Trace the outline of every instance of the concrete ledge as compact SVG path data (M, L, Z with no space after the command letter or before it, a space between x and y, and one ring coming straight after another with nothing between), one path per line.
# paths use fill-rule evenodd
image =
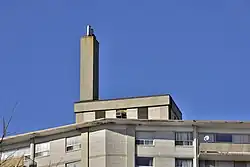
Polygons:
M84 101L75 103L74 107L74 111L75 113L79 112L83 112L101 110L109 110L120 109L125 108L123 109L142 107L153 106L157 106L170 105L171 98L170 95L160 95L158 96L138 97L132 98L107 100L91 101Z
M73 131L81 130L85 128L94 127L103 125L107 124L112 125L126 125L147 126L158 126L156 127L163 126L178 126L182 127L189 126L196 126L199 128L217 128L236 129L234 130L241 129L249 129L250 125L250 122L236 121L210 120L206 121L202 120L148 120L128 119L124 119L108 118L110 119L105 118L107 119L102 119L89 122L86 122L74 124L63 126L47 129L36 131L31 132L7 137L3 139L3 145L7 145L19 142L22 142L27 141L33 138L45 137L46 136Z

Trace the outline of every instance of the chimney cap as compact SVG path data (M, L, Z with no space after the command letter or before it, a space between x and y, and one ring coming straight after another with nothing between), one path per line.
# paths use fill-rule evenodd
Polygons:
M94 35L94 31L92 27L90 26L92 25L87 25L87 34L85 35L89 36L93 36Z

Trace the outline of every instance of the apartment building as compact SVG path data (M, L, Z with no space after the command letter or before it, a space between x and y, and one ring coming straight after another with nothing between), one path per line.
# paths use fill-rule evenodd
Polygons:
M92 28L88 25L86 35L81 39L80 96L80 101L74 104L74 110L76 117L76 123L74 124L7 137L3 140L0 166L30 166L45 167L50 166L69 167L168 167L250 167L250 122L182 120L182 113L170 95L163 95L117 99L99 100L98 96L99 78L98 74L99 60L99 43L97 40Z

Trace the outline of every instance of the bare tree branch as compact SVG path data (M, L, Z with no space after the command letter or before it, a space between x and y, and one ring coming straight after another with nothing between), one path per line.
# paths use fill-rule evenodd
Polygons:
M0 140L0 143L1 145L5 136L6 138L7 130L13 117L14 112L15 112L17 107L19 103L17 101L13 109L12 110L11 115L7 123L8 124L5 124L5 120L3 117L3 133Z
M14 152L4 159L5 160L1 159L4 157L2 157L3 153L2 154L3 150L3 143L4 139L7 135L7 130L12 120L14 113L15 112L17 107L19 103L17 101L11 112L11 115L7 123L7 125L4 117L3 118L3 130L2 134L0 138L0 167L4 165L2 164L5 164L8 160L12 158L15 152Z

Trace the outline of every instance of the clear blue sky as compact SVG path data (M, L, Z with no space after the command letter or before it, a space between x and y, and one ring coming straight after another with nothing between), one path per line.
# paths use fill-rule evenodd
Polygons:
M100 44L100 99L134 96L161 94L170 93L184 114L184 119L250 120L250 109L249 105L250 83L250 0L213 0L207 1L195 0L191 1L183 0L174 1L158 0L105 0L73 0L43 0L39 1L29 0L9 0L0 2L0 116L10 117L11 109L15 103L19 103L9 130L13 133L19 133L74 123L73 103L79 100L79 38L85 34L85 25L92 24Z

